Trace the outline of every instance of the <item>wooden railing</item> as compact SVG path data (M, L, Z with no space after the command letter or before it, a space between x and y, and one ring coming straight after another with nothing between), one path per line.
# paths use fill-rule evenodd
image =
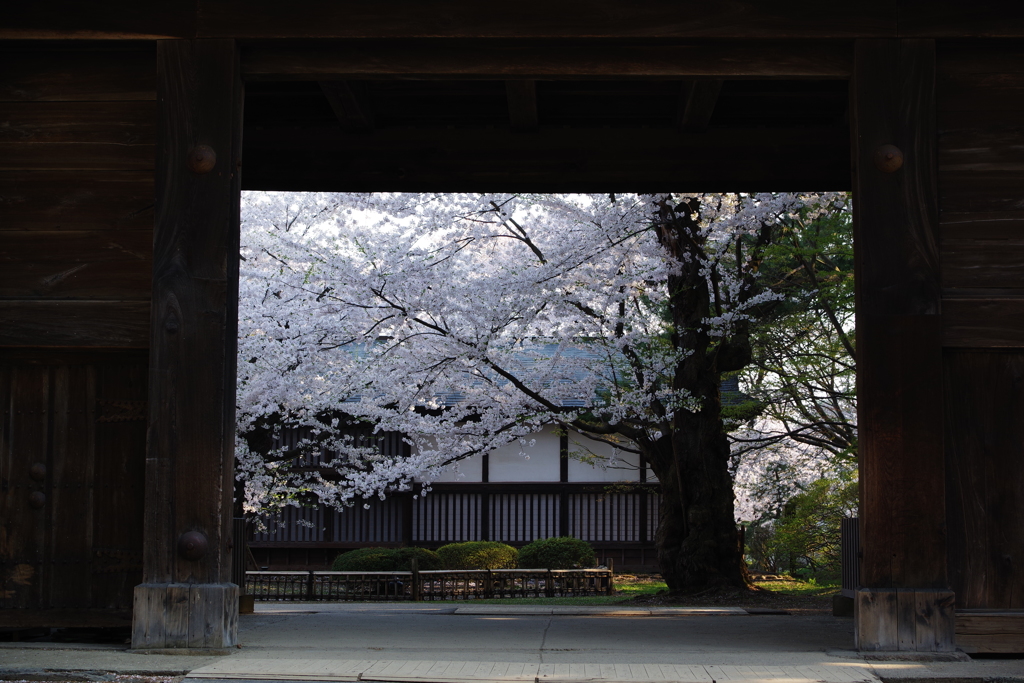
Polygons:
M293 571L246 571L244 592L259 601L333 601L462 600L500 598L562 597L594 595L611 595L614 591L613 571L606 569L548 570L544 569L507 569L503 570L457 570L374 572Z

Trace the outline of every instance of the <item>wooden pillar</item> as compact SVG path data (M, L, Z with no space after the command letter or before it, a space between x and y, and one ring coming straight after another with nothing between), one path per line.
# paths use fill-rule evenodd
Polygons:
M239 588L230 581L231 553L237 316L242 89L237 49L233 40L158 41L158 134L149 393L149 414L145 500L144 583L135 589L132 648L148 650L219 649L236 645Z
M942 371L935 109L935 46L933 40L861 40L856 42L851 107L857 302L856 300L862 545L861 586L856 602L855 637L860 650L954 650L953 597L947 583L944 493Z

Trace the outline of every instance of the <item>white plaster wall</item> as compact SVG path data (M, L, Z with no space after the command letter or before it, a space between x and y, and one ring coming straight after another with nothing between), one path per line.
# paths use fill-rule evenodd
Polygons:
M482 481L482 457L478 455L457 462L448 466L441 475L441 476L434 481L441 483L478 483Z
M553 427L549 426L528 438L526 442L535 441L533 446L523 446L518 441L489 453L489 482L558 482L560 473L559 450L560 440ZM529 459L520 454L525 454Z
M613 462L612 457L614 449L611 445L589 439L573 431L569 431L569 448L568 481L573 483L590 482L606 482L639 481L638 454L619 451ZM594 463L585 462L573 456L574 452L581 455L596 456ZM652 471L648 468L647 481L656 481Z

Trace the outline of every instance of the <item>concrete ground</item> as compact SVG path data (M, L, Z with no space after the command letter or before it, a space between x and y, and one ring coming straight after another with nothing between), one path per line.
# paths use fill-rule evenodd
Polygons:
M739 609L710 610L581 608L434 603L358 604L258 604L257 613L240 617L240 647L228 656L137 654L120 645L81 645L50 643L0 643L0 678L8 680L33 677L114 679L110 674L182 676L203 683L219 680L404 681L428 683L504 681L530 683L610 683L631 681L693 683L770 681L846 683L909 678L930 680L957 679L972 683L1003 680L1024 683L1024 659L949 661L868 661L853 652L853 619L827 616L750 615Z

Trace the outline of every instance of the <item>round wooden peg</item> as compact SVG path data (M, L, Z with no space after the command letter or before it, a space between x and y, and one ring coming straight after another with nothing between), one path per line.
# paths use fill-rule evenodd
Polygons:
M36 462L30 467L29 475L32 479L38 482L42 482L45 481L46 475L46 465L40 462Z
M875 151L874 156L874 162L877 168L883 172L888 173L892 173L902 167L904 160L902 151L894 145L890 144L879 146Z
M209 146L200 144L196 146L189 152L187 161L189 169L196 174L205 174L211 171L216 164L217 156L215 151Z
M208 549L208 541L206 536L200 532L196 531L184 532L179 538L178 543L178 551L181 557L187 560L194 561L202 559L205 555Z
M43 508L46 502L46 495L39 491L34 491L29 496L28 503L31 508L35 509L39 509Z

